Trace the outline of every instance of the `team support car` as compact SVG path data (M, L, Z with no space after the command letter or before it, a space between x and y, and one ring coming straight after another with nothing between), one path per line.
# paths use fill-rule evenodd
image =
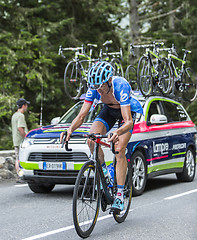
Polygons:
M171 173L175 173L179 181L191 181L195 178L196 164L196 128L183 106L179 102L166 98L153 96L146 99L140 97L139 99L143 107L144 115L138 115L135 124L132 135L127 147L126 156L131 163L133 168L133 194L136 196L142 194L146 185L147 179L159 175ZM74 105L60 120L57 124L39 128L33 130L28 133L20 147L20 151L19 156L21 168L21 176L26 181L33 192L40 193L49 192L54 188L55 184L74 184L78 173L81 167L88 159L90 152L85 140L73 138L68 142L73 151L67 152L65 148L61 148L59 140L60 133L67 130L71 122L79 112L83 102L83 100ZM101 102L89 114L86 118L83 125L74 132L87 133L94 119L103 106ZM113 158L112 154L107 147L103 147L105 158L107 165L111 163Z

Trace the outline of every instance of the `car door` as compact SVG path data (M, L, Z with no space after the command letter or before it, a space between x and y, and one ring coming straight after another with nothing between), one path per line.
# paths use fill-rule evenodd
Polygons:
M189 133L187 133L188 127L187 129L188 121L188 117L185 111L181 105L181 104L171 101L162 101L162 105L163 107L164 113L167 117L168 121L171 126L171 128L169 136L169 162L167 166L167 168L172 170L173 169L175 170L179 168L182 168L184 163L184 158L188 141L189 137Z
M163 114L163 109L160 100L154 100L150 103L150 107L147 110L146 119L149 137L149 144L148 149L149 155L147 160L148 164L148 172L149 174L153 173L157 171L161 171L165 169L165 162L168 161L169 157L169 145L170 141L169 137L170 131L171 126L167 123L162 124L158 125L154 124L155 125L151 125L150 121L150 117L154 114Z

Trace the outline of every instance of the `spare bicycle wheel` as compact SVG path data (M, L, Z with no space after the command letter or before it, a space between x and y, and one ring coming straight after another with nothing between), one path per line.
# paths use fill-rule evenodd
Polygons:
M125 77L125 78L129 83L131 86L132 90L137 91L139 90L137 82L137 78L136 69L131 65L129 65L126 70Z
M151 67L150 62L147 57L144 56L139 60L137 72L137 77L138 85L142 94L146 97L147 96L151 95L153 88L152 75L151 71Z
M74 99L75 100L79 98L81 92L82 84L82 78L80 70L80 64L75 62L76 61L72 61L68 63L65 69L64 76L64 88L67 95L70 99Z
M183 90L182 95L183 93L183 98L187 101L192 102L196 99L197 95L197 76L191 68L186 68L184 74L183 72L182 84L181 82Z

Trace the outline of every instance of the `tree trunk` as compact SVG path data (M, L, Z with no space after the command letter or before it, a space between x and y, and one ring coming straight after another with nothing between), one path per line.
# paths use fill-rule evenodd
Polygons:
M175 29L174 16L175 13L173 11L173 13L169 15L169 26L170 30L174 30ZM173 9L173 0L169 0L169 3L170 11L174 10Z

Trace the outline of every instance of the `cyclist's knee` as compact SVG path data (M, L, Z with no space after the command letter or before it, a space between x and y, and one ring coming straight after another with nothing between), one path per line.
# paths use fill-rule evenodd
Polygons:
M122 146L119 146L119 145L115 147L115 150L119 152L119 154L117 155L121 156L125 156L126 147Z

